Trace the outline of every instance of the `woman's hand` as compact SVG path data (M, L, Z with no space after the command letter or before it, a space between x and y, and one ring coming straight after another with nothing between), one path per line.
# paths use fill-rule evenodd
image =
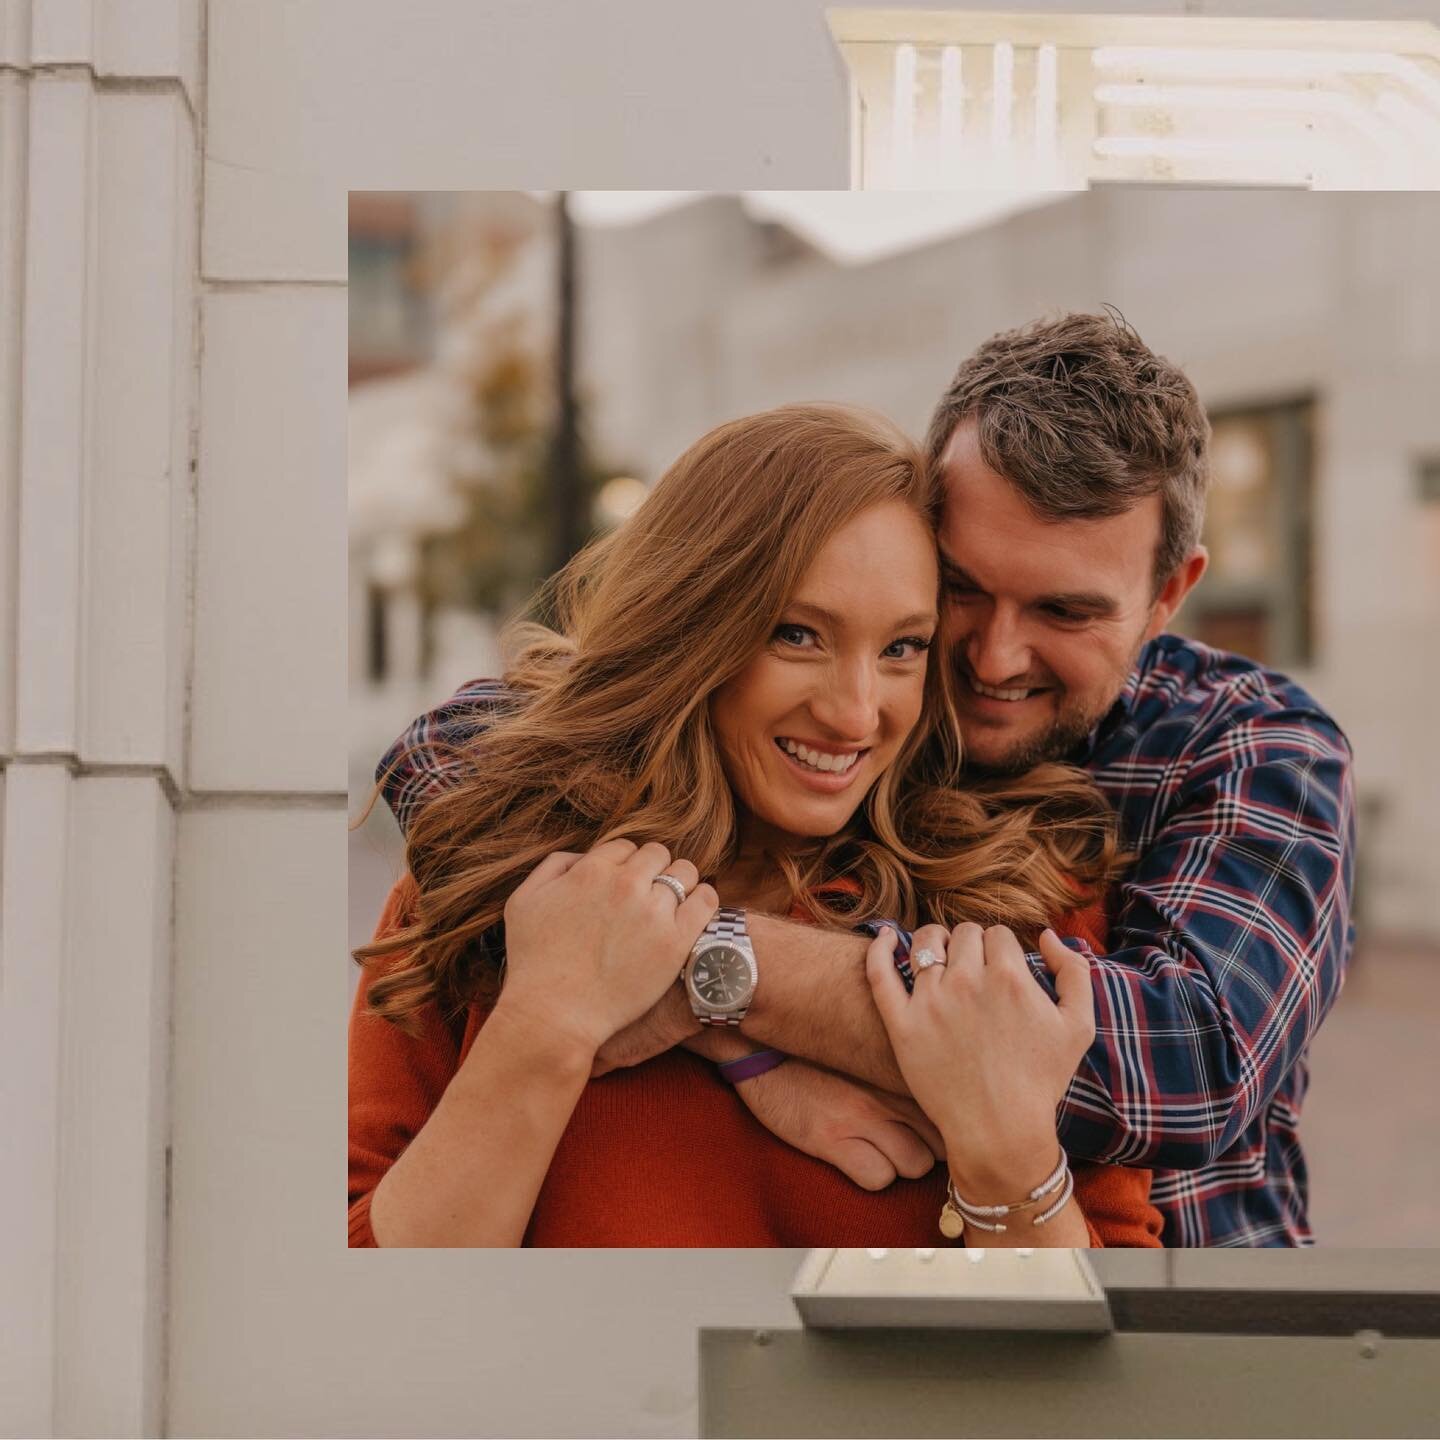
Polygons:
M1095 1033L1094 1004L1087 961L1046 930L1039 951L1055 979L1058 1004L1034 981L1018 941L1009 929L966 923L949 932L939 926L924 926L913 935L912 958L927 948L944 962L916 972L913 993L908 995L893 963L896 935L888 928L867 950L867 972L875 1001L910 1092L942 1133L952 1176L960 1192L976 1203L1010 1203L1044 1179L1056 1163L1056 1110Z
M718 896L712 886L698 883L698 872L689 861L672 859L663 845L618 839L602 843L583 856L560 851L546 857L513 893L505 907L506 976L495 1014L506 1013L511 1024L538 1027L536 1034L563 1038L585 1053L587 1063L611 1035L644 1014L676 979L689 952L718 907ZM680 881L688 893L683 905L669 887L654 882L663 872Z

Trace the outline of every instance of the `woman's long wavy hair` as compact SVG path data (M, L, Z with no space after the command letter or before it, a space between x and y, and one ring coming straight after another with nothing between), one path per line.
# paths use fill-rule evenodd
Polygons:
M464 748L461 781L420 809L408 833L407 864L418 890L407 927L354 952L365 964L386 965L369 990L372 1011L411 1028L416 1011L433 1002L452 1018L474 1000L493 1000L503 977L503 905L520 881L552 850L585 851L605 839L657 840L713 881L735 860L738 838L736 804L712 731L709 698L761 651L811 563L832 534L875 504L903 501L936 531L942 495L939 479L919 448L882 417L843 406L792 405L718 426L680 456L627 523L584 549L546 588L550 624L517 626L505 680L514 701ZM848 928L867 916L1010 925L1026 938L1102 890L1117 861L1112 815L1088 777L1071 767L1043 764L1021 778L978 782L962 779L953 667L938 638L929 655L921 719L843 830L775 858L793 897L819 923ZM843 878L849 893L821 888Z

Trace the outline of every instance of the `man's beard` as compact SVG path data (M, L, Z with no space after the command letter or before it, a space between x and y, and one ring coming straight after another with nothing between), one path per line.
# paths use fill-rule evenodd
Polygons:
M1001 778L1017 776L1044 762L1069 760L1107 713L1108 707L1097 714L1076 710L1062 711L1048 727L1032 738L1019 742L1014 750L996 760L982 763L973 759L962 742L963 765L965 773L980 778Z
M1075 762L1079 750L1109 713L1135 666L1145 642L1142 638L1134 647L1128 663L1115 677L1115 693L1106 701L1094 709L1076 704L1062 707L1050 725L1033 738L1020 741L1013 750L997 760L981 762L972 759L964 743L963 726L961 751L964 772L978 778L1005 778L1017 776L1044 762ZM962 686L969 682L960 674L956 682Z

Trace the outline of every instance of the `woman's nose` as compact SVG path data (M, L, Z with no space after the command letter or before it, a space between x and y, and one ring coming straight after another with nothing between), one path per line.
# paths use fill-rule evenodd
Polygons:
M872 737L878 726L879 710L877 678L869 668L850 667L833 674L812 700L812 709L817 721L838 741L859 744Z

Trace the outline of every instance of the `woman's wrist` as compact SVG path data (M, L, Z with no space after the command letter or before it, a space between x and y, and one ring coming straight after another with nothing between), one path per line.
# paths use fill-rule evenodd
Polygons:
M520 996L503 991L482 1030L489 1048L500 1045L513 1049L535 1068L537 1078L548 1074L564 1080L578 1074L588 1078L603 1037L598 1037L583 1027L557 1017Z
M1022 1200L1051 1176L1062 1153L1058 1139L1052 1132L1047 1139L1022 1142L1001 1152L993 1149L982 1155L968 1156L962 1148L952 1146L949 1135L945 1137L950 1178L957 1193L969 1203L980 1206L1015 1203Z

